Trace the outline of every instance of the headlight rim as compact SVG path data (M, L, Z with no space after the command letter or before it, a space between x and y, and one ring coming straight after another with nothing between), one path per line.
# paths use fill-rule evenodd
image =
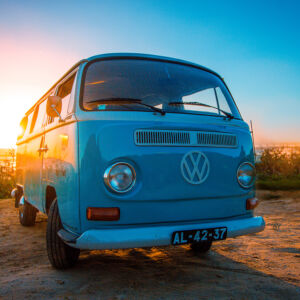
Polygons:
M103 176L105 184L111 191L116 193L121 194L128 192L133 188L136 182L136 174L135 170L133 166L126 162L119 162L115 163L106 168L106 169ZM118 166L119 165L126 165L131 170L133 177L133 179L130 185L127 189L121 190L116 190L111 184L109 179L111 171L112 171L114 167Z
M241 163L237 169L237 173L236 174L237 180L240 186L245 189L249 189L254 186L255 182L256 174L256 169L254 164L250 162L244 162L242 163ZM241 167L245 165L249 165L253 168L254 172L254 175L250 184L251 185L245 185L240 182L239 178L239 174L238 174Z

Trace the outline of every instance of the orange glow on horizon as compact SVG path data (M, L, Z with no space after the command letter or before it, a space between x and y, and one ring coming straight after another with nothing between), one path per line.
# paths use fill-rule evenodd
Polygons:
M0 148L14 148L20 131L19 126L20 122L27 110L31 108L48 89L76 62L80 59L75 55L63 49L49 41L45 41L43 37L36 33L29 38L21 37L17 39L13 36L2 34L0 36L0 63L1 67L0 72Z

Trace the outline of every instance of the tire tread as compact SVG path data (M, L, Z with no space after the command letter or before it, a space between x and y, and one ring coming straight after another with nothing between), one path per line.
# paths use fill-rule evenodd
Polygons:
M29 202L25 201L24 202L23 215L21 215L20 209L19 212L19 220L22 226L31 226L35 225L36 215L37 211L35 207L30 204Z
M210 249L212 245L212 241L207 241L209 242L203 242L191 244L191 249L196 253L207 253Z
M77 261L79 256L80 250L75 248L73 248L63 242L57 234L58 231L62 228L62 224L59 216L59 212L57 202L55 199L51 204L48 217L47 232L46 236L47 244L47 251L49 260L52 266L58 269L65 269L73 266Z

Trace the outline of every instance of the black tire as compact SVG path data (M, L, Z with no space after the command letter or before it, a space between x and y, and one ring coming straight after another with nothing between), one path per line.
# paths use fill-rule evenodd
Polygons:
M19 205L20 199L22 196L22 194L18 189L15 195L15 208L19 208Z
M210 249L212 245L212 241L207 241L205 242L194 243L191 245L191 249L196 253L207 253Z
M24 204L19 204L19 220L22 226L31 226L35 225L35 224L37 209L30 204L25 200L24 199Z
M57 269L66 269L72 267L77 261L81 250L71 247L63 242L57 233L62 227L62 224L59 215L57 200L55 199L51 204L48 216L47 231L46 235L47 247L47 251L49 260L52 266Z

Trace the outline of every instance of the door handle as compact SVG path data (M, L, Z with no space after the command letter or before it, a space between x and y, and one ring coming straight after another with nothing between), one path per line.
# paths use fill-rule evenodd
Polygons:
M45 146L38 149L37 152L47 152L48 150L48 148L46 144Z

